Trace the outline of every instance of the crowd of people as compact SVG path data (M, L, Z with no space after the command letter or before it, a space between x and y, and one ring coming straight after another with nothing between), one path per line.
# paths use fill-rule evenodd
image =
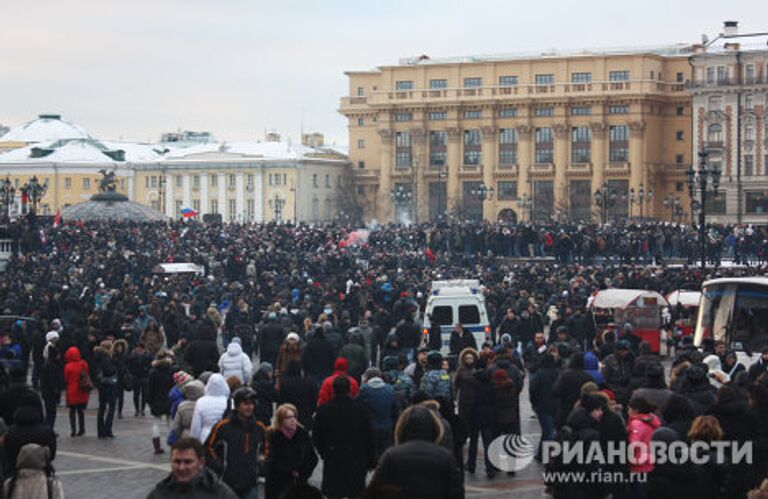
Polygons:
M114 418L152 416L152 434L146 439L157 455L171 447L172 474L152 490L149 497L257 497L261 472L266 497L361 497L464 497L464 473L476 473L479 443L484 447L483 465L489 479L500 473L486 453L492 440L503 434L521 434L520 399L527 377L530 402L542 431L542 439L648 440L660 434L690 442L702 438L755 440L760 460L754 470L716 468L717 473L650 465L630 470L650 473L647 485L608 488L595 484L550 484L555 497L645 497L653 497L705 475L712 480L703 497L742 497L765 476L768 418L768 355L742 374L722 345L708 345L711 356L682 344L670 380L658 359L625 328L605 338L598 336L585 304L594 291L611 287L640 288L666 293L678 289L699 289L703 280L720 275L762 275L767 252L765 230L752 227L709 227L708 255L716 263L724 254L748 265L730 268L664 267L666 258L697 258L695 234L689 227L661 224L626 226L512 226L504 224L430 224L360 229L339 225L153 223L107 222L44 227L25 232L25 251L10 260L0 286L2 349L0 415L7 424L3 470L14 484L31 461L42 474L34 475L58 492L51 466L56 451L55 412L62 399L69 410L70 439L86 435L85 409L97 398L97 438L111 439ZM481 345L458 323L451 334L448 353L442 353L439 327L423 334L418 319L434 279L479 278L493 331ZM191 262L204 268L204 275L153 273L156 263ZM322 490L313 492L307 481L322 460ZM558 264L536 258L508 259L552 255Z

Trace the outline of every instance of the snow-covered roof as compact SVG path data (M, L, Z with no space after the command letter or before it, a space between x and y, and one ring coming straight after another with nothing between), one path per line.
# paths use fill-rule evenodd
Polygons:
M111 150L121 150L125 152L125 162L148 162L161 160L163 157L162 151L165 149L159 145L153 144L103 140L99 142Z
M39 143L11 150L0 154L0 164L19 163L75 163L79 164L86 163L102 164L106 163L145 162L159 161L162 157L152 145L146 144L108 141L99 141L92 139L65 139L51 142Z
M646 298L655 298L659 306L667 306L668 302L662 295L654 291L634 289L625 289L612 288L599 291L588 300L588 307L595 308L623 309L634 302L641 297Z
M0 142L14 142L33 143L50 142L62 139L87 139L92 137L86 130L79 126L64 120L59 115L51 114L43 114L36 119L18 127L12 129L0 138Z
M278 142L234 141L236 142L219 142L199 144L189 147L168 152L165 156L165 160L185 160L208 159L213 155L219 155L249 159L290 160L310 159L314 157L329 154L324 148L314 148L282 141Z

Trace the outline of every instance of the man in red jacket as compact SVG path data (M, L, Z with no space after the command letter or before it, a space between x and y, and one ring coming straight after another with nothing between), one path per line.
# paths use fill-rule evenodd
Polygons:
M343 357L339 357L335 362L334 369L334 373L323 381L318 397L318 406L322 405L334 398L333 382L337 377L342 376L348 377L350 381L350 398L355 398L357 395L359 390L359 386L356 380L348 376L347 373L349 366L348 360Z

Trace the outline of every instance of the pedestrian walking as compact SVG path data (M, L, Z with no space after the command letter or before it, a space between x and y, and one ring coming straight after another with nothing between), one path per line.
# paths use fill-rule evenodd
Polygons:
M269 455L267 459L267 469L265 485L265 499L277 499L290 492L298 490L305 485L318 463L318 457L308 431L299 422L299 414L296 407L291 404L281 404L276 410L274 423L270 429L268 437Z

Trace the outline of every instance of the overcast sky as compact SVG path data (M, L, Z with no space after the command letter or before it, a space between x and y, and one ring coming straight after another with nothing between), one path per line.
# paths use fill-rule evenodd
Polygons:
M266 128L298 140L303 115L304 130L324 133L330 143L347 144L345 120L336 112L340 97L348 92L344 71L397 63L398 58L422 54L438 57L537 50L646 45L699 41L701 33L718 34L725 19L739 19L742 31L768 31L768 0L646 0L633 2L598 0L502 1L480 0L449 1L425 0L135 0L125 1L103 0L3 0L0 16L0 123L16 127L40 114L57 112L102 138L149 141L157 140L162 132L178 129L209 130L219 139L262 139Z

